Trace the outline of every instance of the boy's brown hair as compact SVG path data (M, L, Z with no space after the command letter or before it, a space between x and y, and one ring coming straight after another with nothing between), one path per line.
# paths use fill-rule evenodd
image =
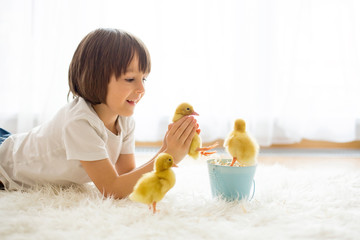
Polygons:
M113 73L117 78L124 74L134 55L138 55L139 65L139 70L144 73L148 74L151 69L151 64L150 55L146 47L141 40L127 32L116 29L98 29L85 36L78 46L70 63L68 76L70 91L74 97L80 96L94 105L102 103L106 103L107 89L108 83Z

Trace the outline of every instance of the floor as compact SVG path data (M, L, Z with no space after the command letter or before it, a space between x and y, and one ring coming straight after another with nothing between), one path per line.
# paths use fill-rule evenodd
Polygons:
M267 164L272 164L277 163L291 167L296 167L308 165L326 165L347 166L352 165L355 167L360 167L360 150L354 149L263 149L259 156L259 162Z
M347 167L352 166L360 168L360 150L354 149L289 149L291 148L284 149L280 149L273 148L269 149L261 149L258 159L259 163L265 164L267 165L280 164L291 168L295 168L305 166L316 166L331 165L339 167ZM157 152L158 148L146 147L138 148L136 150L137 161L146 161ZM216 149L217 153L222 158L229 158L229 155L222 149Z

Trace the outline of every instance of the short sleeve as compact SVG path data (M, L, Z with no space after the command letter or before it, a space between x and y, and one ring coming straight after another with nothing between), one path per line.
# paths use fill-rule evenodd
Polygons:
M76 119L78 120L73 120L64 125L63 133L63 139L65 147L66 156L67 160L75 160L92 161L104 159L109 157L106 148L106 135L102 134L102 130L97 128L86 119Z
M131 117L122 117L119 122L120 124L120 128L122 129L124 134L122 142L122 146L120 154L133 154L135 151L135 138L134 134L135 130L135 122L133 118Z

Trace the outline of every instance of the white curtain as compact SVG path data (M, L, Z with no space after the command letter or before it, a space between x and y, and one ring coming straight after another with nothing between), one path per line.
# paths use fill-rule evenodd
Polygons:
M145 96L137 107L135 117L137 122L136 141L158 141L162 139L175 108L181 102L188 101L201 114L198 118L204 142L226 137L232 127L234 119L243 118L247 121L248 129L264 147L274 143L292 143L305 139L341 142L360 140L360 2L349 0L180 0L91 1L67 0L52 1L0 0L0 126L15 133L28 130L52 117L59 108L67 102L67 70L73 54L78 44L87 33L99 27L110 27L124 29L140 37L148 47L152 58L152 72L148 78Z

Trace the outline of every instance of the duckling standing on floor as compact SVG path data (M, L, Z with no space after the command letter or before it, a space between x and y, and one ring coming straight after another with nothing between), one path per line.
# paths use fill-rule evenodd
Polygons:
M256 141L256 140L251 137L246 131L246 122L242 119L237 119L234 124L234 129L225 140L224 146L228 152L233 158L231 165L232 167L237 160L241 166L248 166L255 165L257 160L257 156L259 151L259 146Z
M208 147L202 147L202 140L199 134L200 134L200 129L197 129L195 134L192 140L189 150L188 155L194 159L198 159L200 155L206 155L204 156L210 155L215 153L215 151L213 152L205 152L212 149L218 145L217 143L214 144ZM192 106L188 103L182 103L177 107L174 115L172 121L175 122L181 118L185 116L192 115L196 115L198 116L199 114L195 112Z
M174 162L173 158L170 154L164 153L160 153L155 160L154 165L154 171L144 174L138 181L134 187L133 191L129 197L132 201L148 204L150 211L152 207L153 213L157 212L156 211L156 206L157 202L161 201L167 192L174 186L176 181L174 172L171 169L171 167L178 167Z

